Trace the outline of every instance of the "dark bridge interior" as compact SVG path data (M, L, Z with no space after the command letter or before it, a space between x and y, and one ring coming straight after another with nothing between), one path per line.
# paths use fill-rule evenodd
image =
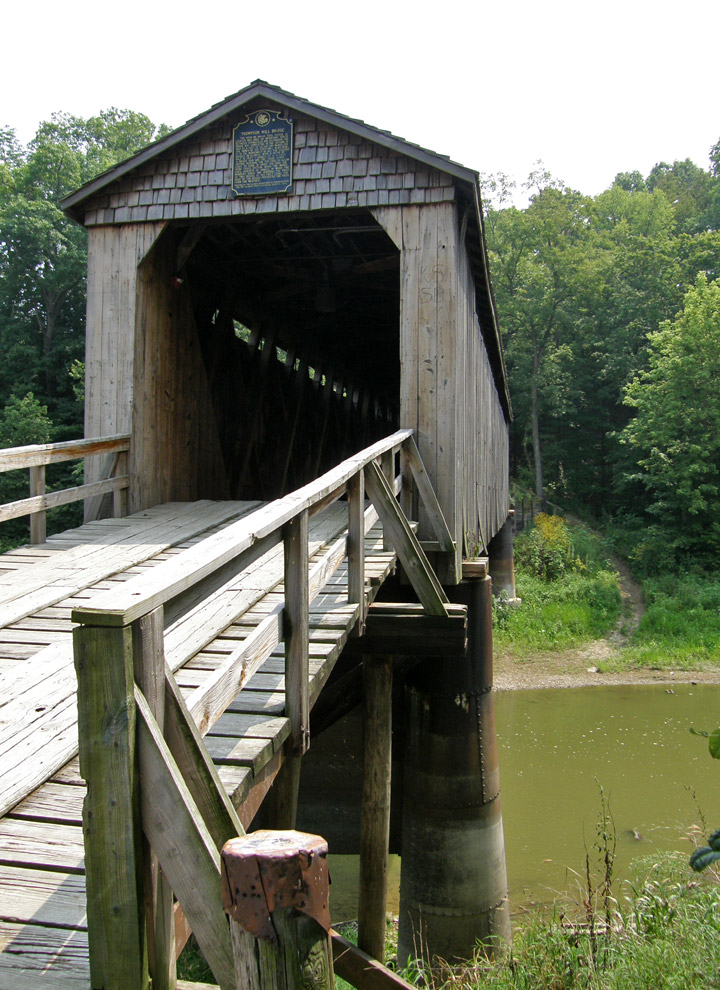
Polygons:
M169 233L177 239L177 276L188 282L232 497L274 498L296 488L396 427L399 413L399 251L369 212L256 215L237 220L172 227Z

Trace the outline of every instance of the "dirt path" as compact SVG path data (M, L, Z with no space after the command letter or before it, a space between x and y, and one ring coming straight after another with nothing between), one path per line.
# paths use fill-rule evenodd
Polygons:
M626 564L618 558L612 558L613 565L619 573L622 602L621 616L616 627L604 637L578 648L559 652L538 653L529 659L516 659L509 650L496 654L494 661L494 683L497 690L575 687L592 685L670 683L720 683L720 671L677 671L642 669L602 673L597 669L600 662L619 653L629 641L629 637L640 621L645 609L641 586L634 581Z

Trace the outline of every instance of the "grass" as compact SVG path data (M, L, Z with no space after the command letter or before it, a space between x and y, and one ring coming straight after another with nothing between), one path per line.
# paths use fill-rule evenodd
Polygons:
M522 603L519 607L509 606L501 600L495 603L495 643L499 650L510 649L516 657L523 658L539 652L564 650L580 646L607 633L616 625L621 613L621 600L617 575L608 561L608 550L602 539L582 525L568 525L558 517L538 517L539 525L519 535L516 541L516 588Z
M197 943L195 936L191 935L181 953L177 965L177 978L190 982L215 984L216 980L208 964Z
M626 649L616 658L609 661L604 669L624 669L635 666L672 670L699 670L720 665L720 575L687 575L669 574L658 578L647 578L643 583L646 605L646 610Z
M603 636L619 625L620 633L626 633L617 576L609 560L612 544L588 528L552 517L550 526L539 516L540 525L519 535L516 541L516 585L522 605L514 609L501 601L495 604L495 642L498 650L509 652L518 659L573 649ZM720 573L685 574L674 572L642 580L646 610L626 645L597 663L601 671L618 671L636 668L681 671L702 670L720 666Z
M624 893L618 898L608 898L610 924L605 923L605 905L587 921L586 906L581 906L583 921L575 921L558 909L550 921L537 915L516 930L512 949L492 961L479 952L466 964L456 967L445 967L432 974L426 972L426 985L436 990L602 990L709 990L720 987L720 888L717 875L693 875L683 854L668 853L636 863L639 880L623 885Z

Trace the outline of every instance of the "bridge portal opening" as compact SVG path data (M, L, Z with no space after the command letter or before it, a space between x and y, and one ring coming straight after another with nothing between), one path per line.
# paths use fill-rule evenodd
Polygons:
M174 225L163 236L172 238L180 288L191 305L226 475L226 494L233 498L274 498L294 489L398 427L400 382L399 323L400 296L399 251L368 210L355 212L251 216L217 223Z

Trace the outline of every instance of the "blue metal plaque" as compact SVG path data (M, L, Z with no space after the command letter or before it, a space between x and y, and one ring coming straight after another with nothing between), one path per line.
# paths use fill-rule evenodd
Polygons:
M293 121L281 116L281 111L268 110L255 110L236 125L233 131L233 165L232 190L237 195L259 195L288 192L292 185Z

